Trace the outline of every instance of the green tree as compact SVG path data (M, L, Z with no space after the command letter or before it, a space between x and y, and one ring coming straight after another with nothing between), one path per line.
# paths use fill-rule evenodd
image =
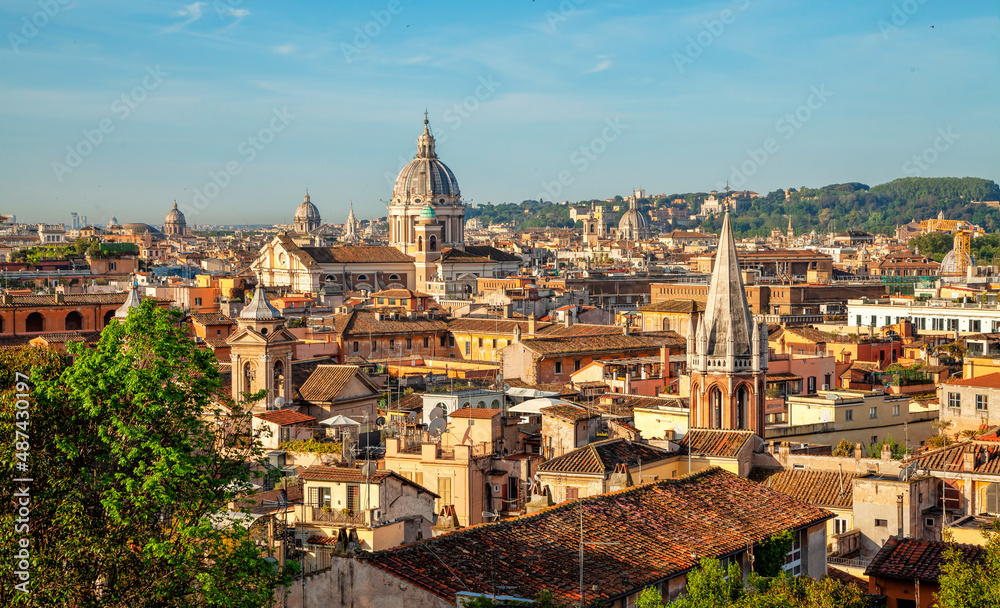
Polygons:
M937 593L937 600L941 608L1000 608L1000 522L993 522L992 525L983 529L983 535L986 539L986 554L980 562L973 563L955 546L949 547L944 554L948 561L941 568L942 575L937 579L942 589Z
M275 588L288 582L289 572L279 572L261 553L243 524L226 524L218 519L228 501L252 479L249 462L263 463L260 444L250 432L249 413L241 404L229 403L230 410L215 405L225 392L212 352L199 349L186 336L180 313L158 308L148 299L123 322L109 324L95 348L71 342L74 364L61 370L49 354L3 354L0 378L0 423L6 436L13 437L17 420L15 395L24 393L10 370L31 375L29 414L31 519L30 594L15 593L10 559L0 565L0 605L135 608L202 606L234 608L270 607ZM15 555L19 534L14 534L13 501L5 501L0 517L0 546L5 555ZM0 445L5 478L26 476L16 467L10 441Z
M636 608L664 608L663 599L661 594L655 587L646 587L642 592L636 604Z
M836 457L852 457L854 454L854 445L849 441L842 439L832 451L832 455Z

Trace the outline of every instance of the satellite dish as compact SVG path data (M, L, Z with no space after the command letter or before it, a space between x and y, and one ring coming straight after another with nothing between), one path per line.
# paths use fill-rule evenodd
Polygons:
M483 511L481 515L482 515L483 518L490 519L495 521L495 520L499 519L499 513L495 512L487 511Z
M381 416L378 416L376 420L376 425L381 426L385 425L386 421L385 417Z
M429 420L434 421L434 420L442 418L444 414L444 408L445 404L440 403L430 411L428 415Z
M367 461L361 468L361 474L366 477L371 477L377 470L377 465L375 462Z
M281 409L285 404L286 403L284 398L280 396L279 396L274 399L273 404L275 409Z
M439 435L443 432L447 425L447 421L443 418L436 418L430 423L428 427L428 431L432 436Z
M506 392L510 390L511 389L511 385L508 383L504 383L503 386L503 391Z

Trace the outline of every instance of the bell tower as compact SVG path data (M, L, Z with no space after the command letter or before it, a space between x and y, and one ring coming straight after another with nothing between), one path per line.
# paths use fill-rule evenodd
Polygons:
M726 209L704 314L700 320L691 315L688 337L687 362L691 409L690 427L752 430L759 436L764 437L764 408L768 347L766 324L756 322L750 312L741 275L727 202Z
M241 312L237 319L238 329L226 340L231 348L231 393L234 400L240 400L245 393L254 393L266 389L267 393L262 400L255 402L254 406L272 407L276 398L281 397L287 404L292 399L291 366L293 347L297 340L284 326L284 319L279 311L267 301L262 281L258 279L252 301Z
M415 227L416 243L416 250L414 254L416 274L416 288L420 291L427 291L427 284L435 274L436 263L441 257L441 250L443 231L443 226L437 219L435 209L429 205L423 208Z

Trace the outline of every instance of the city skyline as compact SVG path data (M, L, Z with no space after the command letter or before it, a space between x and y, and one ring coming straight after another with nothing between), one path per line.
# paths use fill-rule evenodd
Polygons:
M946 7L917 1L800 8L788 2L689 2L677 7L572 2L480 7L394 1L368 6L331 7L305 2L299 12L232 1L228 3L64 4L9 3L0 10L8 34L3 53L9 76L0 86L0 118L6 141L2 173L6 193L0 211L27 221L66 222L74 210L98 225L111 219L159 224L176 198L191 224L288 224L307 187L325 222L343 223L352 200L359 220L383 216L394 177L415 152L426 108L442 160L455 172L465 203L605 198L642 186L650 193L706 191L726 185L758 191L856 181L873 185L909 175L995 178L997 124L992 112L997 62L996 8L981 2ZM214 185L201 208L192 203Z

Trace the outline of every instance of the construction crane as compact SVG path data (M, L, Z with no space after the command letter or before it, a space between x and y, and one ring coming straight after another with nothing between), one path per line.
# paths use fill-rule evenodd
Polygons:
M956 255L955 260L955 264L956 274L965 277L968 269L972 266L971 247L971 242L972 230L969 224L965 222L960 222L955 231L953 249Z

